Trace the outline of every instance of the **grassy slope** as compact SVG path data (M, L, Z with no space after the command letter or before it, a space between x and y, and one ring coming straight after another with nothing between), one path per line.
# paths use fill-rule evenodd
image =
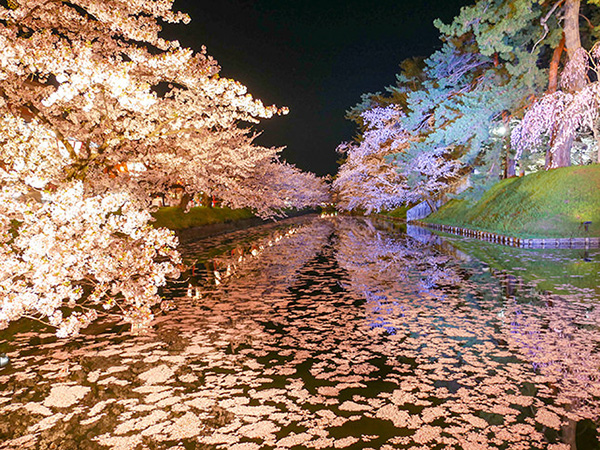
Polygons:
M411 208L407 206L403 206L389 211L382 211L380 214L384 216L401 219L406 219L406 213L408 209L410 209Z
M185 213L177 207L163 207L153 214L156 220L153 224L156 227L166 227L174 230L178 230L212 224L227 222L255 217L250 210L242 209L219 208L197 207L191 208L189 212Z
M453 200L425 219L426 222L451 225L493 232L511 236L532 238L600 236L600 164L589 166L577 166L538 172L519 178L504 180L493 186L476 204L470 204L464 200ZM585 221L592 221L587 234L581 224Z

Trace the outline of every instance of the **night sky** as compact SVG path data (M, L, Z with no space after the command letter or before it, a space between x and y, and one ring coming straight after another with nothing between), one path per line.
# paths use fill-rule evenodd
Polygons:
M385 87L394 83L399 63L410 56L428 56L442 44L432 23L438 17L447 23L458 14L461 6L474 3L467 0L397 0L393 1L261 0L176 0L173 8L187 13L193 18L189 25L166 26L162 36L179 39L183 46L199 50L203 44L222 67L221 76L235 79L246 85L251 93L268 105L289 106L290 114L263 121L256 128L264 131L257 142L266 146L286 146L282 157L301 168L322 175L336 173L338 155L334 150L340 142L351 140L355 133L355 126L344 118L345 111L359 102L361 93L383 91Z

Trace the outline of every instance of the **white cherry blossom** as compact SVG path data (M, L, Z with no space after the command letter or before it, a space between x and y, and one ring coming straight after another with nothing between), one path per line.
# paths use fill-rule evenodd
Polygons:
M287 109L267 106L247 93L246 87L234 80L218 77L219 66L203 49L199 54L160 37L160 22L189 22L187 15L171 11L172 0L74 0L66 3L49 0L20 0L0 9L0 137L2 144L0 160L0 327L26 316L56 327L58 336L72 336L103 314L115 314L129 321L135 331L142 331L152 320L152 307L160 302L159 289L169 277L177 276L181 267L176 238L171 231L151 227L151 195L178 185L189 195L199 192L217 196L233 207L251 207L264 217L279 215L282 208L316 205L327 199L325 182L277 160L278 149L255 146L253 133L238 124L287 113Z

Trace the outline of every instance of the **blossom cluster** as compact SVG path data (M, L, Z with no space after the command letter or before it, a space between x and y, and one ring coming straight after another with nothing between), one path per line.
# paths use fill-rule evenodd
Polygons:
M369 213L374 210L392 209L406 203L417 202L437 195L448 186L448 181L456 176L461 166L459 162L445 157L448 148L437 148L406 158L408 148L415 139L403 124L404 114L394 105L386 107L375 107L360 114L367 128L363 135L363 139L358 143L344 143L338 147L338 151L346 155L346 160L340 168L333 187L338 197L338 205L345 210L362 209Z
M158 288L164 285L168 277L177 276L180 260L176 250L177 240L173 233L164 229L153 229L147 224L151 216L124 193L107 193L103 195L91 195L85 192L84 183L77 181L68 186L63 186L40 201L24 196L15 199L9 188L2 189L2 242L0 249L3 263L0 269L0 327L24 316L40 318L57 328L57 335L63 337L77 334L79 330L97 318L98 312L103 310L125 316L137 327L147 325L152 318L149 307L160 302Z
M26 316L56 327L58 336L71 336L101 315L113 313L131 323L134 330L141 331L152 321L152 307L160 301L158 289L179 273L180 260L173 232L151 227L151 196L179 185L189 197L198 191L217 196L233 207L250 207L265 217L277 215L285 208L316 205L328 199L324 181L277 160L280 149L255 146L252 132L238 125L240 121L253 123L288 111L255 99L239 81L218 77L219 65L203 50L197 53L160 37L160 22L188 22L189 16L171 11L172 0L124 0L55 2L51 0L22 0L0 9L0 134L3 144L0 166L0 327Z

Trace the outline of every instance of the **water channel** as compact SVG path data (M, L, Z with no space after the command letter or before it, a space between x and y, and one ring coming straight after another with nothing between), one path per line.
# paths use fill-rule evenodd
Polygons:
M181 247L191 271L164 290L177 309L158 313L155 327L145 336L131 336L123 324L103 323L74 340L56 340L51 330L13 330L0 344L0 350L10 355L11 363L0 370L0 449L216 449L247 450L270 449L583 449L600 449L597 426L600 422L600 250L524 250L456 237L439 237L424 230L361 218L303 216L228 234L189 241Z

